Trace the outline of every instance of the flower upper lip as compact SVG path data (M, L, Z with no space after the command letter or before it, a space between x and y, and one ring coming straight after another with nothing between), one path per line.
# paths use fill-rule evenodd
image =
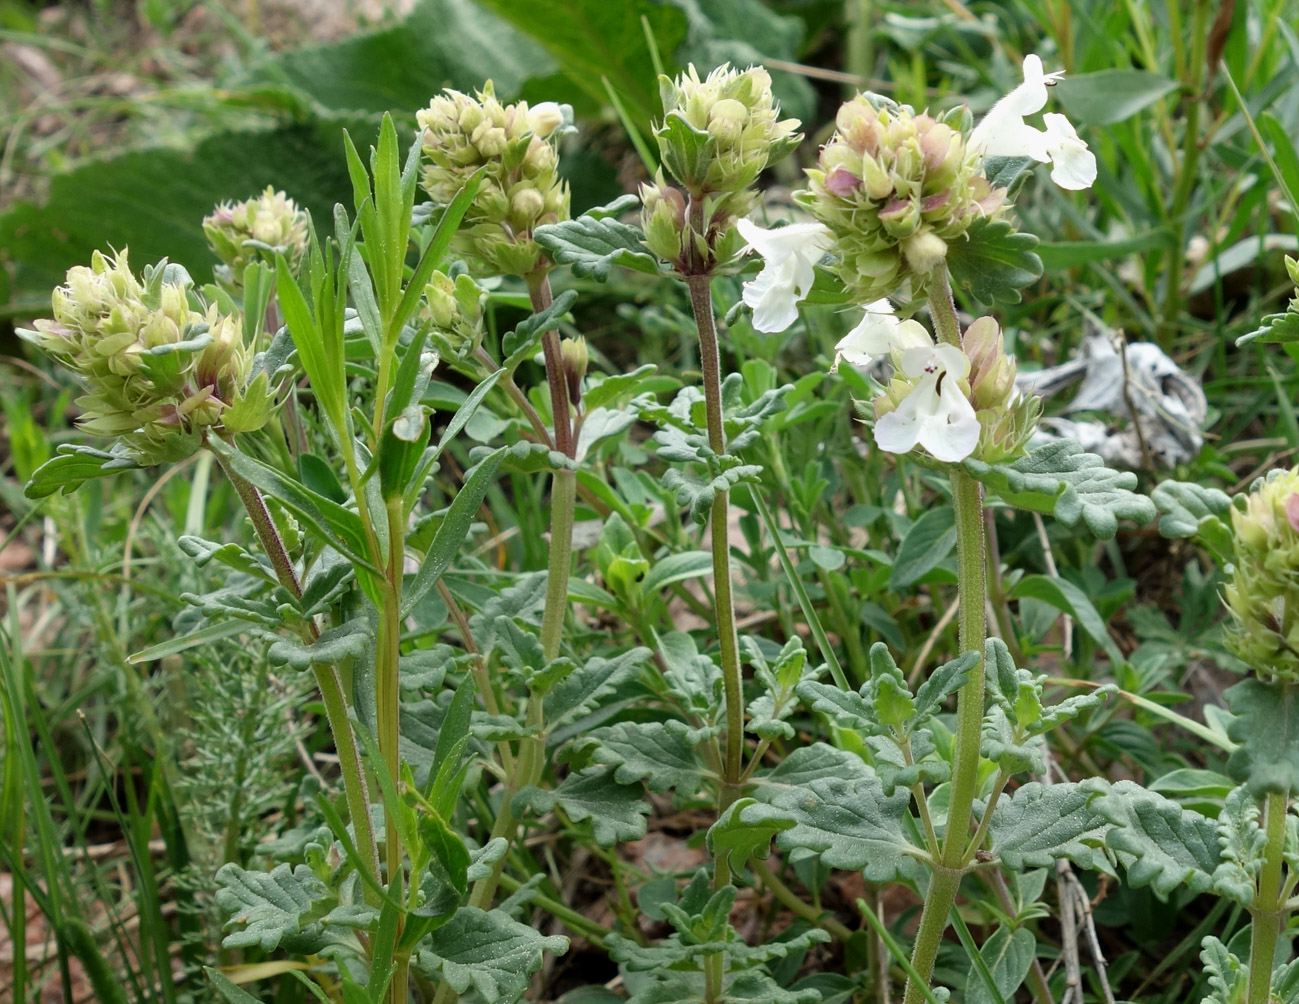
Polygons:
M740 233L748 243L748 250L756 251L764 260L764 267L757 277L743 285L743 301L753 309L753 326L763 332L780 332L789 327L797 318L797 304L805 298L815 279L814 265L832 248L832 235L828 228L819 223L794 224L778 229L764 229L746 219L741 219L736 222Z
M1026 124L1025 117L1043 110L1047 100L1047 88L1063 78L1063 70L1044 74L1041 60L1037 55L1026 55L1023 66L1024 82L998 101L971 133L969 145L987 156L1028 157L1043 163L1053 163L1052 179L1064 189L1078 190L1090 187L1096 179L1096 159L1064 115L1049 113L1044 116L1045 130Z

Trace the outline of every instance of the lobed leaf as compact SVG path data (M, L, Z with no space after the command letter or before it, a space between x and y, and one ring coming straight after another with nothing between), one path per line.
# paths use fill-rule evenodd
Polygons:
M544 951L562 955L568 948L570 939L560 936L544 936L534 929L511 918L502 910L484 911L474 907L462 907L446 924L434 931L421 943L416 956L419 968L429 975L438 974L458 994L463 995L472 989L488 1001L517 1000L528 988L531 974L541 968Z
M1010 221L981 218L970 227L965 237L953 241L948 248L947 263L954 284L965 290L982 303L1018 303L1022 298L1020 290L1034 282L1043 274L1042 260L1033 252L1038 244L1037 236L1016 231Z
M661 273L657 259L646 250L640 229L613 219L583 216L576 219L537 227L533 235L537 243L545 248L554 262L570 266L574 275L580 278L592 277L600 282L606 281L614 264L654 275Z
M1149 885L1163 899L1182 887L1196 893L1208 890L1219 861L1218 830L1213 821L1131 781L1123 780L1107 787L1091 806L1111 824L1105 842L1127 869L1128 882L1135 887Z
M528 807L539 813L551 812L557 805L575 822L591 821L594 838L600 847L610 847L623 842L642 839L646 834L646 818L653 809L643 798L641 786L620 783L615 779L616 769L611 767L594 767L568 775L554 791L548 792L536 787L524 788L515 799L516 814L519 808Z

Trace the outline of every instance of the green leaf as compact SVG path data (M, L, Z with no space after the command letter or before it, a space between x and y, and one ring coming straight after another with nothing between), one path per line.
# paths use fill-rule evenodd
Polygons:
M517 1000L528 988L530 975L542 967L543 953L564 954L569 946L569 939L559 936L544 936L531 927L513 920L501 909L486 912L474 907L462 907L446 924L432 932L421 945L417 958L419 968L429 975L439 975L458 994L465 995L471 988L488 1001Z
M584 216L577 219L538 227L533 236L537 243L546 249L553 261L570 266L574 275L580 278L592 277L601 282L606 281L614 264L657 276L660 271L657 260L644 249L643 236L639 228L609 218L597 219Z
M673 583L706 576L712 573L712 556L710 552L700 551L688 551L669 555L655 562L641 582L642 593L651 595Z
M332 666L347 658L361 658L372 646L372 630L367 620L353 620L326 630L310 645L296 639L281 638L271 645L267 652L267 660L273 665L283 665L297 671L305 671L314 666Z
M755 799L746 797L735 801L707 831L706 845L710 854L716 859L728 859L733 872L742 869L750 857L766 860L771 854L771 842L776 835L795 826L798 820L791 815L782 816L769 811L761 823L741 820L742 813L752 805L758 804Z
M870 776L854 781L837 778L818 779L798 789L787 789L777 792L764 803L756 802L741 812L740 821L754 826L771 825L772 821L794 819L795 825L779 833L776 845L783 850L806 849L818 853L826 867L863 872L867 882L890 882L916 875L918 868L915 855L921 852L906 837L902 823L912 795L904 788L887 797L878 778Z
M1027 974L1035 956L1037 943L1034 934L1025 928L1013 929L1007 926L999 926L980 949L980 955L997 993L1002 1001L1011 1001ZM981 968L972 963L966 979L965 1004L995 1004L995 998L986 984Z
M231 981L217 969L205 965L204 972L211 983L214 990L229 1004L263 1004L260 1000L242 989Z
M570 289L562 291L546 308L529 316L513 329L504 335L502 341L502 350L506 358L502 368L507 371L515 369L521 362L535 354L545 332L557 326L560 320L571 308L577 297L577 291Z
M688 190L695 190L705 182L710 164L716 159L717 144L707 131L694 127L681 111L675 110L668 114L656 131L660 149L668 172Z
M231 542L220 544L192 535L183 535L177 539L177 547L193 560L196 566L202 568L214 560L223 565L241 573L259 578L272 584L277 584L277 580L266 562L250 553L239 544Z
M1105 623L1087 596L1078 586L1066 579L1050 575L1028 575L1017 582L1010 594L1013 598L1030 598L1043 602L1073 617L1088 635L1104 649L1115 667L1121 665L1126 661L1110 635Z
M584 391L582 400L584 409L592 410L609 404L624 395L634 391L658 370L654 364L644 364L629 372L609 375L604 377L597 382L592 377L588 377L588 381L591 385Z
M689 22L682 9L650 0L627 0L613 5L602 0L533 0L525 5L510 0L484 0L483 5L547 48L568 78L603 108L607 100L601 80L606 77L632 113L638 126L647 130L652 117L659 113L656 82L658 71L646 40L648 31L660 51L670 57L687 38Z
M782 793L799 791L819 780L833 778L854 782L872 778L872 771L862 758L854 753L836 748L820 741L795 748L777 766L754 777L755 788L752 795L769 804Z
M599 703L639 675L642 667L652 654L648 648L638 647L611 659L593 657L555 686L544 698L545 723L550 730L596 710Z
M1112 539L1117 532L1119 518L1128 518L1141 525L1153 520L1157 512L1150 499L1134 493L1138 478L1133 472L1120 472L1105 468L1102 458L1086 452L1074 440L1058 440L1044 445L1014 463L991 465L975 460L967 460L964 465L969 473L1015 507L1052 515L1069 527L1081 521L1101 540Z
M139 469L139 464L123 455L99 450L91 447L62 444L54 457L39 466L24 489L24 494L31 499L42 499L59 491L70 493L76 490L87 480L112 476L126 470Z
M1112 824L1105 842L1126 868L1128 881L1134 887L1150 885L1162 899L1181 888L1198 894L1210 888L1220 857L1217 828L1213 821L1133 782L1124 780L1109 786L1092 802L1092 807Z
M1042 261L1046 271L1056 271L1081 265L1110 261L1136 254L1166 250L1174 245L1176 238L1170 229L1161 227L1123 239L1108 241L1069 241L1042 243L1038 245L1036 252Z
M907 531L900 545L889 577L889 589L899 591L912 585L944 561L955 548L956 536L953 511L950 506L943 505L926 512L915 521Z
M1100 846L1110 825L1106 818L1090 805L1099 790L1088 782L1044 785L1038 782L1028 782L1019 787L1010 798L1002 797L995 808L989 830L989 848L1008 868L1018 871L1053 866L1057 859L1068 859L1088 870L1110 872L1110 867Z
M651 791L660 792L672 790L680 797L687 798L699 791L703 781L703 768L692 748L708 734L702 730L696 731L681 721L666 722L623 723L591 733L591 738L598 743L593 753L595 762L615 766L618 782L626 785L645 779Z
M406 618L415 607L434 587L459 552L505 454L503 447L478 460L474 468L468 472L464 483L453 499L415 576L407 586L403 598L401 615Z
M594 767L568 775L552 793L536 787L524 788L516 798L517 809L528 806L538 813L551 812L557 804L575 823L591 820L594 838L600 847L610 847L622 842L642 839L646 833L646 818L653 809L642 797L643 790L640 786L619 783L615 778L616 770L610 767Z
M1299 792L1299 689L1286 683L1247 678L1224 692L1228 706L1236 716L1228 727L1228 737L1240 744L1228 759L1227 770L1233 779L1246 785L1257 799L1268 793Z
M1232 504L1230 496L1218 489L1188 482L1164 481L1155 487L1150 497L1160 514L1158 529L1163 537L1175 539L1201 537L1223 557L1232 554L1231 533L1228 523Z
M1259 825L1260 811L1258 803L1245 786L1241 786L1230 793L1222 806L1217 822L1222 861L1213 874L1213 888L1215 893L1248 907L1252 904L1256 890L1255 876L1263 860L1267 840L1266 834Z
M1096 126L1116 124L1130 118L1178 88L1178 83L1173 79L1148 71L1124 69L1107 69L1085 74L1069 74L1053 88L1053 94L1059 98L1070 117L1077 123Z
M1037 280L1043 272L1042 260L1033 252L1039 240L1031 234L1016 232L1012 224L1007 220L991 221L982 217L972 225L964 238L954 240L948 247L947 262L954 284L984 304L1005 303L1018 303L1022 297L1019 291Z
M333 899L332 894L306 864L295 868L283 863L269 873L246 870L233 863L226 863L216 874L216 901L221 910L230 916L225 927L244 925L241 929L226 936L221 944L228 948L259 946L264 951L271 951L303 931L303 922L322 912L320 907Z
M379 573L366 557L367 543L358 515L334 501L310 490L296 480L287 477L274 468L237 451L219 439L213 439L209 446L234 472L279 502L321 539L345 555L355 563Z

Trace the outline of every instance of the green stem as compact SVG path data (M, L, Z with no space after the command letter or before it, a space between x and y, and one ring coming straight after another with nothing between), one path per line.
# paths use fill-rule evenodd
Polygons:
M985 640L986 575L982 486L962 469L954 466L950 471L957 537L959 610L958 615L959 652L977 652L979 659L959 693L948 818L942 851L927 893L911 961L919 977L928 983L962 876L974 851L969 842L973 802L977 793L984 705L985 667L982 656ZM929 297L930 311L941 342L960 345L960 330L945 270L935 271ZM919 1004L924 998L923 987L909 980L903 1004Z
M370 802L363 764L348 715L344 690L335 666L314 665L313 672L324 703L327 719L339 758L346 800L361 852L366 855L375 878L380 876L377 842L369 809ZM218 456L218 460L245 507L259 539L282 586L296 597L301 596L301 587L295 570L263 499L257 489L238 474ZM308 624L303 641L311 641L318 633L314 624Z
M546 597L541 632L543 651L548 661L556 658L559 652L568 601L568 581L570 576L572 536L576 490L575 472L568 470L555 471L552 488L551 535ZM554 443L557 450L570 459L576 456L567 383L564 373L558 331L553 328L544 333L542 340L547 379L551 398L554 429ZM534 312L540 313L552 305L552 293L545 271L527 276L527 284Z
M749 861L750 868L776 900L796 915L827 931L837 940L845 943L854 933L845 925L833 917L825 914L803 900L780 879L774 873L766 861L754 858Z
M714 497L711 512L711 544L714 587L714 611L719 637L726 712L726 736L723 778L718 804L719 815L737 798L743 773L744 713L741 671L733 600L729 550L728 493L719 490ZM719 347L713 314L709 275L686 276L699 337L709 443L711 450L719 457L725 453L726 447L722 407Z
M1270 793L1265 802L1265 825L1267 840L1264 851L1264 863L1259 875L1256 895L1250 910L1252 917L1249 974L1245 1004L1269 1004L1273 963L1277 942L1286 918L1283 871L1288 798L1286 794Z
M405 515L402 498L398 496L386 501L388 532L388 562L377 631L375 676L377 737L381 755L388 773L396 785L400 779L400 755L399 751L401 599L404 568ZM403 895L403 849L397 821L385 805L385 841L387 864L387 879L390 895L400 901ZM394 976L390 999L396 1001L406 999L406 984Z
M1181 308L1181 284L1189 225L1187 212L1197 177L1196 173L1201 150L1199 122L1206 71L1205 63L1209 22L1209 0L1196 0L1193 16L1191 53L1183 82L1186 101L1185 124L1177 182L1169 212L1176 239L1169 249L1164 303L1157 341L1166 351L1170 346L1177 329L1177 316Z

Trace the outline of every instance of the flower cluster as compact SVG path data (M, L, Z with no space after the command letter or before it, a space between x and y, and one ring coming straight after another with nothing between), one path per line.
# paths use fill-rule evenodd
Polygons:
M204 233L221 262L213 271L217 280L229 289L242 289L245 269L252 262L260 259L273 265L276 253L282 254L292 268L296 268L307 246L309 233L307 214L282 192L268 186L261 196L236 203L222 203L202 222Z
M471 356L481 344L483 333L483 304L486 295L482 288L465 272L452 277L440 271L434 271L425 289L421 303L423 317L431 326L430 342L442 358L452 362L459 362Z
M1224 589L1224 597L1232 619L1226 631L1227 647L1257 673L1299 683L1299 468L1271 473L1246 498L1244 507L1232 510L1235 552L1230 581Z
M95 251L90 265L69 269L66 284L53 291L53 318L36 320L33 329L18 333L77 374L88 392L77 401L84 413L80 425L93 434L120 439L130 457L143 464L177 461L197 451L206 433L226 434L255 431L269 419L273 405L264 371L250 381L252 349L243 342L241 318L220 313L215 305L199 310L191 303L189 278L182 268L161 264L145 271L142 282L130 269L126 248L114 260Z
M838 272L848 290L862 303L905 290L905 298L923 295L933 268L945 258L948 243L964 235L976 218L997 214L1004 204L1005 190L995 189L979 173L982 158L968 149L961 131L950 124L872 95L860 95L839 108L835 132L821 152L817 168L808 171L809 189L798 201L832 232L839 261Z
M759 66L737 71L725 63L701 80L693 65L677 79L660 78L660 89L665 115L655 132L663 164L681 188L671 186L661 170L653 183L641 186L642 222L648 248L686 273L703 274L735 252L735 221L751 211L759 198L753 186L763 170L792 151L801 139L798 120L780 118L768 73Z
M844 360L858 367L887 358L895 375L874 402L876 444L889 452L908 453L920 446L935 460L952 464L974 456L991 464L1021 455L1040 418L1041 401L1015 392L1015 362L1006 354L1000 329L992 317L979 318L961 335L960 344L937 344L918 322L896 318L888 297L910 302L925 294L936 269L945 269L949 245L965 235L977 219L997 219L1006 211L1006 190L994 187L983 173L989 157L1026 157L1053 164L1052 178L1064 188L1085 188L1096 179L1095 159L1063 115L1047 114L1043 131L1024 121L1045 106L1048 89L1062 74L1045 74L1040 58L1031 55L1024 61L1024 82L1001 100L972 132L968 111L962 108L937 118L872 94L861 94L841 106L833 135L822 149L817 167L807 171L810 186L794 199L818 221L768 230L741 219L738 231L765 263L756 278L744 284L743 300L752 310L755 329L776 333L790 327L814 284L817 266L826 258L853 300L866 305L862 320L836 347L835 368ZM669 212L661 196L655 203L655 214Z
M490 80L475 96L448 89L416 116L422 132L422 150L426 161L421 182L434 202L447 205L478 171L484 172L477 193L454 240L456 248L493 272L523 276L535 270L542 261L542 250L531 238L532 231L540 225L566 220L569 215L569 189L559 176L557 143L572 113L555 102L502 104L495 96Z

